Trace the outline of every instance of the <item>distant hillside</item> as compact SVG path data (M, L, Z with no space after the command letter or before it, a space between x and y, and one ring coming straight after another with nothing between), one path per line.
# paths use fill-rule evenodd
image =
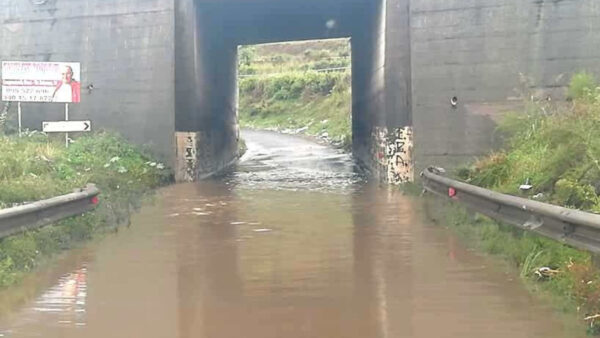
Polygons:
M239 48L240 100L239 112L241 126L246 127L273 129L289 132L294 132L317 136L336 145L349 146L351 125L350 117L351 105L350 47L347 39L313 41L246 46Z

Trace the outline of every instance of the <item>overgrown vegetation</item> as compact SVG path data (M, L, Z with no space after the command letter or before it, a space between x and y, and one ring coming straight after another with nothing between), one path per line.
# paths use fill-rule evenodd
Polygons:
M50 256L93 237L95 233L115 227L128 221L131 210L139 207L143 194L171 180L171 173L163 164L155 162L150 157L115 134L107 133L99 133L79 138L66 150L62 142L53 142L48 136L35 132L28 132L21 138L0 135L0 209L28 202L68 193L89 183L95 183L101 190L100 205L96 210L79 217L69 219L58 224L0 240L0 288L15 283L24 273L33 269Z
M351 107L351 86L349 46L347 40L334 40L300 43L290 43L256 46L241 46L239 52L240 68L240 100L239 111L241 126L250 128L273 129L316 136L341 146L349 146L351 139L350 135L351 125L350 115Z
M506 148L479 160L470 167L459 170L458 176L470 183L506 193L517 195L564 206L594 212L600 212L600 132L600 89L590 74L581 73L573 76L568 92L571 102L567 104L551 104L547 102L529 102L524 112L509 114L498 129L508 137ZM567 311L576 311L581 318L586 318L590 333L600 334L600 318L589 317L600 313L600 274L593 264L589 254L514 228L502 225L484 217L471 217L460 207L452 212L449 224L472 243L476 243L483 251L503 256L513 265L521 270L521 276L537 289L545 290L559 299ZM534 273L535 269L545 266L559 271L552 276L542 279ZM524 192L518 188L525 182L533 186Z

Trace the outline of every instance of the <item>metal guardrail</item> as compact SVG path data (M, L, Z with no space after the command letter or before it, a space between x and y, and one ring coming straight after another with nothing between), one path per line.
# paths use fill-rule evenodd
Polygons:
M14 234L41 227L61 220L73 216L82 214L95 208L98 203L98 196L100 192L94 184L90 184L85 188L72 193L15 207L4 209L0 209L0 239Z
M503 194L455 180L442 176L439 169L431 167L421 172L424 188L433 193L464 204L469 208L480 213L516 226L524 230L532 231L547 237L596 254L600 253L600 215L562 207L510 195Z

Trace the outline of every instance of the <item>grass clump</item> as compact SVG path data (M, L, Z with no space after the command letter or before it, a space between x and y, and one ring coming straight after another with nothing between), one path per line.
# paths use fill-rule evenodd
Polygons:
M508 137L505 149L478 160L472 166L458 170L459 177L473 184L501 192L530 198L567 207L598 213L600 209L600 132L600 95L592 76L586 73L574 75L568 91L573 100L569 105L529 104L523 113L508 115L498 128ZM566 310L578 313L582 318L600 313L600 275L592 262L590 254L512 227L501 224L484 217L471 217L461 207L451 211L450 225L470 241L476 243L483 251L501 256L521 271L521 277L536 289L541 289L555 296ZM542 280L532 272L543 265L561 272L550 278ZM600 333L599 320L587 319L589 333ZM533 188L525 193L519 190L519 185L529 181Z
M590 73L586 72L581 72L574 75L571 80L569 85L568 92L568 97L571 99L582 99L587 97L591 92L595 91L596 87L596 81L594 75Z
M91 238L99 231L112 228L128 221L131 210L139 207L142 196L147 192L170 181L172 173L162 164L158 163L116 134L108 133L97 133L79 138L67 150L62 142L54 142L48 136L35 132L26 134L21 138L0 135L0 209L68 193L89 183L95 183L101 191L100 205L95 211L59 222L55 225L13 236L0 240L0 288L17 282L24 273L33 269L53 254L72 247L78 243Z

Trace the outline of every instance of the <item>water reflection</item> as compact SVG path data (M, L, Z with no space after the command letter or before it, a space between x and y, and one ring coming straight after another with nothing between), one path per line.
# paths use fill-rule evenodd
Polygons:
M365 318L370 318L371 331L364 334L375 337L412 337L410 305L412 301L412 285L410 257L413 236L412 232L416 214L413 203L399 192L391 190L383 191L372 185L366 185L353 196L354 254L354 277L357 288L355 294L360 295L357 307L366 310Z
M83 265L73 271L58 278L56 284L50 287L27 306L16 314L14 323L8 327L0 328L0 336L6 336L10 337L19 335L22 329L32 325L36 326L42 323L47 327L52 327L56 329L85 327L86 323L87 279L87 275L88 271L86 265Z
M221 310L229 304L238 302L242 294L242 282L239 275L238 235L237 225L247 224L236 219L237 201L229 186L221 181L210 181L195 185L181 186L181 190L167 200L167 208L174 211L199 210L202 214L179 220L177 238L177 270L178 324L180 337L193 337L212 336L211 328L215 327L219 330L226 330L236 325L223 325Z
M245 189L259 189L297 191L308 190L335 193L343 193L353 189L362 179L350 154L309 141L299 136L282 135L273 132L263 131L243 130L242 135L249 149L241 160L236 171L228 177L226 181Z
M63 325L70 325L81 326L85 325L85 313L87 290L87 268L84 266L72 272L59 278L58 283L40 296L34 303L32 311L42 313L55 318L56 323Z

